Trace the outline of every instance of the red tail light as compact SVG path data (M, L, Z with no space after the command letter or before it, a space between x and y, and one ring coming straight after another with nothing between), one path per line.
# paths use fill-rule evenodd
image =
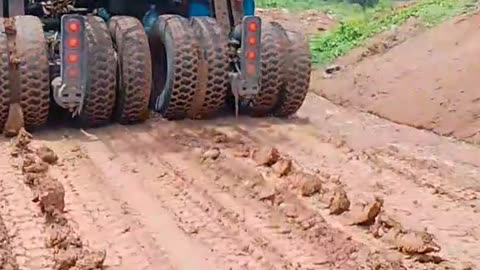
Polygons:
M67 44L68 48L71 49L78 49L80 45L80 42L78 38L77 38L72 37L68 39Z
M68 69L67 73L67 77L70 79L77 79L79 76L79 70L77 68L73 67L73 68Z
M80 32L81 31L81 27L80 23L76 20L70 20L68 23L67 28L68 32L72 34L76 34Z
M252 37L248 38L248 44L251 46L255 46L257 45L257 41L256 37Z
M248 26L249 31L254 32L258 31L258 24L255 22L250 22Z
M252 51L248 51L246 55L247 59L253 61L256 59L256 52Z
M242 46L241 71L244 77L250 84L255 85L257 84L261 77L261 71L260 67L261 59L261 19L256 16L245 16L242 21Z
M70 64L77 64L79 61L79 55L75 53L70 53L67 57L67 62Z
M85 20L83 16L77 15L64 15L62 18L62 46L61 59L62 65L61 69L62 77L62 81L68 85L74 87L79 87L86 84L86 56L87 54L85 30Z

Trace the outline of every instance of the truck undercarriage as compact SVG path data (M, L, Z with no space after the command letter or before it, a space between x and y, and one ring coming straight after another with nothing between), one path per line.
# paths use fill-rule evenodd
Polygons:
M85 127L101 126L113 120L123 124L142 122L148 118L150 108L170 120L189 118L199 119L212 117L225 107L254 116L274 115L284 118L295 113L301 106L308 90L311 64L308 42L302 34L286 30L278 23L261 21L259 17L253 16L253 1L216 0L212 1L127 1L75 1L71 0L41 1L2 0L0 8L0 120L0 130L13 133L21 126L31 129L42 127L53 114L67 110Z

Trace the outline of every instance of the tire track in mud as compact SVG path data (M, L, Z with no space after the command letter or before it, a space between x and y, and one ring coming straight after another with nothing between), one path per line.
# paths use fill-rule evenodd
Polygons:
M347 191L356 197L362 198L369 193L383 193L387 198L387 210L400 217L401 222L409 227L427 226L438 238L444 248L443 254L447 254L446 258L458 262L478 262L479 251L475 244L478 240L480 229L475 222L479 215L473 204L476 194L465 187L466 193L452 187L451 181L444 178L452 175L447 167L440 164L439 172L422 164L405 168L406 163L391 162L386 164L368 158L368 148L381 143L375 142L364 142L368 145L357 145L362 134L374 134L362 127L357 127L363 120L350 115L347 117L336 112L320 125L316 117L310 124L290 124L276 120L265 120L260 123L256 120L242 120L236 123L237 127L231 128L234 124L217 120L215 129L247 139L255 143L275 146L296 159L304 167L314 172L340 179L347 187ZM400 147L413 141L410 135L405 136L407 141L399 141ZM418 176L427 174L428 170L432 172L420 180L425 182L412 181ZM465 162L463 168L475 168L475 163ZM454 148L452 146L440 145L435 151ZM455 176L468 175L471 171L456 172ZM405 177L405 169L412 170L410 174L414 179ZM398 131L392 131L394 138L402 138ZM438 186L428 187L441 182L444 192ZM468 153L463 145L459 145L459 150ZM385 129L384 131L378 139L385 140ZM356 123L351 125L339 124L349 121ZM465 198L469 193L471 197L458 201L457 198ZM339 133L338 128L344 128L343 134ZM469 155L460 156L468 161ZM401 178L408 181L399 181ZM458 155L455 160L459 160Z
M8 231L5 225L1 216L0 217L0 269L5 270L18 270L20 269L17 263L14 255L12 251L12 249L9 232Z
M22 128L12 145L10 155L16 158L19 164L12 163L11 165L16 169L21 168L21 175L23 175L23 183L29 187L33 196L30 201L36 203L40 212L38 216L43 218L43 227L45 235L44 241L29 241L29 239L19 245L19 248L24 248L26 254L30 251L32 243L37 245L32 247L43 251L47 250L53 256L49 262L46 254L36 254L36 257L28 259L25 263L29 265L27 269L35 269L39 268L44 269L64 270L73 269L101 269L105 258L105 250L95 250L90 248L81 238L72 227L69 220L64 216L64 188L61 183L51 176L49 172L50 166L56 164L58 160L58 156L49 148L45 146L37 147L32 147L32 136ZM18 224L15 228L20 230L21 235L27 228L21 228ZM34 240L37 236L27 235ZM17 261L21 258L17 257Z
M350 222L342 216L340 224L338 218L334 218L329 215L328 211L324 210L325 206L325 200L314 198L299 199L307 205L312 205L315 210L321 213L323 217L328 220L329 225L333 227L338 228L350 235L357 241L371 247L375 247L377 249L386 251L389 245L393 244L400 248L410 248L413 242L406 241L398 239L407 239L404 237L411 237L421 231L410 230L398 224L402 230L407 229L400 236L401 238L394 238L389 240L385 239L384 241L388 241L395 240L392 242L383 243L370 237L370 232L365 232L363 229L359 228L358 229L345 227L346 222ZM401 266L402 265L400 257L397 255L385 255L380 255L376 254L375 258L370 257L369 259L370 267L379 267L379 266L396 269L404 269L405 266L408 269L428 269L424 267L426 266L414 261L404 261L405 265ZM430 256L421 255L416 259L431 261L429 260L437 261L442 259L434 255ZM388 211L386 216L382 214L381 222L387 222L385 225L395 224L395 220L390 221ZM425 245L419 249L419 253L421 249L428 247L433 243L433 247L436 247L435 238L433 238L434 242L430 242L426 240ZM434 264L428 264L429 269L440 269ZM447 264L441 264L446 269L451 269L451 264L447 262ZM301 164L295 163L301 167L299 167L300 171L304 171ZM335 177L332 179L324 174L331 181L336 181ZM374 230L375 226L373 226L368 229ZM273 179L270 181L278 181L278 179ZM383 223L379 223L380 226L384 226ZM386 228L388 232L390 229Z
M114 269L175 269L164 252L162 246L158 245L157 241L138 219L138 214L131 210L118 193L107 184L101 172L97 169L95 164L83 152L79 147L70 145L64 142L58 143L53 142L49 144L63 157L61 168L52 169L52 174L60 179L65 188L66 194L66 206L67 216L76 221L75 228L90 241L91 245L100 248L107 248L108 251L104 266Z
M217 269L293 269L286 260L271 252L265 252L262 239L253 237L246 233L242 226L236 223L239 217L226 209L206 193L193 187L191 183L192 179L188 178L177 168L157 157L157 155L163 155L162 147L154 147L158 142L152 137L143 138L134 136L127 130L116 129L105 134L96 133L106 145L110 144L110 152L116 156L114 160L116 168L126 167L123 173L137 179L137 184L142 186L142 194L150 199L152 207L148 211L148 216L156 214L160 206L176 219L177 224L172 224L180 227L185 236L199 240L201 251L208 248L210 254L197 254L206 258L211 257L216 261ZM100 148L106 152L105 146L93 146L88 148L89 155L97 157L96 153ZM173 245L183 242L188 240L173 239L164 235L161 239L169 241ZM182 254L199 252L187 247L185 242ZM175 256L180 256L177 250L169 250ZM171 234L176 228L163 229ZM156 224L152 224L152 227L161 227ZM182 166L183 171L190 168ZM206 267L204 269L214 269Z
M263 132L256 130L259 135L255 138L265 144L275 145L293 157L307 169L325 176L338 179L347 186L347 191L351 196L364 199L370 194L383 194L386 200L386 209L408 227L418 229L422 226L427 227L438 239L444 249L443 253L454 262L478 261L480 254L476 244L478 240L479 227L475 221L480 216L471 207L460 204L418 187L415 183L408 182L408 179L394 172L380 169L376 164L369 164L368 158L352 159L336 146L325 142L319 144L317 140L303 136L290 135L294 143L283 145L274 139L274 135L269 131ZM321 208L321 204L312 202L317 208ZM242 131L247 133L247 128ZM401 181L402 178L407 181Z
M240 216L249 235L259 231L260 237L264 237L273 252L277 252L290 261L298 263L307 269L313 269L336 266L345 269L358 269L358 264L354 259L360 252L362 248L334 229L328 227L320 216L302 205L299 201L294 199L291 204L284 204L293 208L298 208L300 214L297 219L296 214L292 215L292 209L287 209L283 211L258 203L259 195L248 194L249 189L242 191L237 187L247 183L250 176L252 180L257 176L248 174L253 171L251 163L246 165L242 162L237 162L230 158L219 166L207 167L198 165L199 156L191 152L193 148L201 146L198 139L187 136L175 128L171 137L168 130L155 125L156 134L152 136L134 128L117 132L111 132L112 137L104 140L115 141L115 137L128 132L136 143L137 151L149 152L148 147L154 147L155 143L162 142L156 153L162 157L151 164L168 162L166 166L181 172L188 181L192 183L193 188L204 194L210 194L219 204L228 208ZM280 217L280 225L268 222L270 212L276 212ZM364 258L357 260L364 263L366 254ZM259 212L266 215L258 217ZM240 199L251 197L251 200ZM307 223L312 222L313 226Z
M161 148L168 152L161 155L160 162L173 170L181 173L183 178L192 183L192 188L203 194L224 207L236 218L231 219L233 223L243 223L245 231L255 239L263 239L262 248L278 254L283 258L291 263L290 267L295 267L301 269L313 269L320 267L336 266L346 270L358 266L353 262L348 260L349 255L358 251L358 247L334 231L325 229L323 219L310 212L302 215L295 213L298 209L289 209L288 213L283 213L274 207L269 207L264 203L259 202L259 198L272 196L275 192L272 188L266 187L258 192L250 193L254 191L243 187L247 185L262 185L263 176L254 170L252 164L244 164L229 158L208 164L202 164L200 155L191 153L184 155L193 145L204 149L210 147L205 142L201 142L195 134L185 134L175 132L174 140ZM168 141L168 130L163 130L157 127L147 134L137 131L131 131L131 136L150 145L155 145L155 141ZM326 239L330 239L327 245L318 241L306 240L307 236L315 240L314 231L323 229L323 233ZM179 145L186 144L187 148L180 152L169 152L166 148L173 144ZM295 219L301 220L304 224L300 229Z
M44 218L40 215L37 207L32 201L33 196L28 187L24 185L22 174L11 166L19 168L16 163L10 160L9 146L3 142L0 148L0 170L2 174L0 177L0 215L3 219L4 224L11 237L10 242L11 251L14 258L20 269L45 270L50 270L53 266L53 252L44 245L47 241L47 236L44 225Z

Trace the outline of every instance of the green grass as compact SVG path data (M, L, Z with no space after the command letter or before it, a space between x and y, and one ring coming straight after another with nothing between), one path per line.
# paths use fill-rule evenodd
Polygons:
M362 8L358 5L336 0L259 0L256 1L256 6L260 8L271 9L271 8L286 9L293 12L307 10L316 10L335 15L339 19L350 19L358 17L362 15ZM382 0L382 4L385 5L386 4L390 6L390 0Z
M403 9L394 9L386 5L381 5L374 9L368 10L360 17L348 18L339 24L340 26L329 32L312 39L311 46L314 63L324 66L353 49L364 44L366 40L381 32L391 29L402 24L412 17L418 18L422 23L429 27L433 26L447 19L473 8L477 0L418 0L416 4Z

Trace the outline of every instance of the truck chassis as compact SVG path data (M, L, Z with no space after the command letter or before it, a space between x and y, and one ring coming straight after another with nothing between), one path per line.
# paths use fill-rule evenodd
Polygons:
M206 1L210 12L207 16L195 14L196 10L188 5L190 1L163 1L158 18L147 33L141 20L142 10L151 3L137 1L126 9L123 1L78 1L68 0L44 1L0 0L0 130L15 132L21 125L31 130L45 126L49 118L67 110L83 127L95 127L105 125L113 120L123 124L132 124L144 121L148 118L150 109L158 112L165 118L170 120L211 118L225 107L234 108L236 112L258 117L270 115L285 117L292 115L301 107L308 91L311 68L311 59L308 42L303 34L285 29L277 22L264 22L245 6L248 1L222 0Z

